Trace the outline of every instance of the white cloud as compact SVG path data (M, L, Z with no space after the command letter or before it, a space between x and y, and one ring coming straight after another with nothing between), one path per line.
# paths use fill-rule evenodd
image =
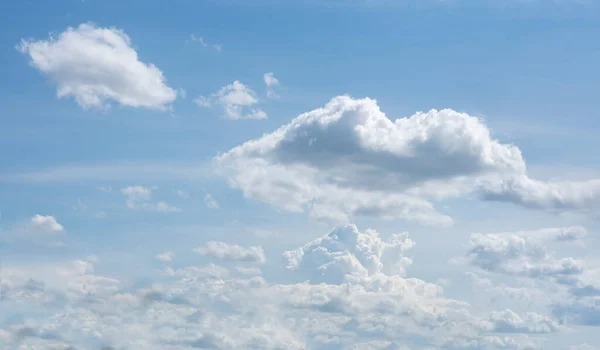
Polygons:
M268 98L277 98L279 97L277 93L275 92L274 88L280 85L279 79L275 78L274 73L270 72L264 74L263 78L266 86L266 93Z
M207 193L204 197L204 202L207 207L211 209L219 209L220 207L217 201L213 198L211 194Z
M488 271L510 275L553 280L559 279L564 284L571 277L581 274L585 268L585 264L581 261L571 258L556 258L543 243L550 241L561 242L578 240L586 234L585 229L580 227L568 227L570 228L546 229L537 231L493 234L482 234L478 233L472 234L469 243L469 255L471 264Z
M219 91L208 96L199 96L194 100L200 107L209 107L218 106L222 108L225 117L232 120L247 119L265 119L269 116L261 109L252 107L259 103L258 97L252 89L240 82L236 80L232 84L222 87Z
M198 254L212 256L220 259L225 260L263 264L266 262L266 257L263 248L259 246L243 247L238 245L215 241L211 241L193 250Z
M120 191L126 200L126 204L129 209L162 212L178 212L182 209L169 205L162 201L154 203L150 202L152 195L152 189L141 186L131 186L121 189Z
M329 283L341 283L347 278L367 278L376 274L384 272L389 275L403 275L407 266L411 264L412 260L404 256L404 252L414 246L414 242L408 238L407 233L392 235L388 241L383 241L375 230L359 231L355 225L348 225L338 227L323 237L319 238L296 250L286 251L283 255L284 264L287 269L296 270L306 275L312 282L321 281Z
M343 260L355 260L372 274L354 274L342 281L304 281L304 272L314 268L316 274L321 264L311 264L301 261L298 269L288 272L286 278L289 282L268 281L261 277L240 277L217 265L191 266L175 269L169 268L148 287L126 287L130 282L94 274L94 266L99 261L81 260L66 263L26 268L5 267L2 282L6 307L30 307L45 310L43 315L32 314L28 319L9 318L0 322L0 336L8 346L49 348L53 346L84 348L96 347L160 349L212 348L217 349L378 349L531 349L544 348L541 340L527 336L558 330L556 323L547 317L533 313L521 315L508 309L478 318L469 312L466 304L443 296L441 287L413 277L405 278L396 266L409 242L406 235L394 236L384 242L372 229L361 232L354 226L337 228L320 239L299 248L307 254L301 259L322 259L323 264ZM318 249L327 250L329 254L319 255ZM15 309L5 311L16 313Z
M172 251L167 251L156 255L156 259L162 262L171 262L173 259L175 255Z
M222 52L223 47L222 46L221 44L215 44L209 45L205 40L203 37L195 35L196 34L191 34L190 36L190 40L197 42L204 47L208 48L209 47L213 49L218 52Z
M132 48L130 38L121 30L114 28L103 28L87 23L75 28L70 27L56 37L52 36L47 40L23 40L17 49L30 57L32 66L51 78L57 85L57 97L73 97L82 108L99 107L106 107L111 100L124 106L153 108L163 110L177 98L177 92L166 84L163 74L157 67L140 61L137 52Z
M333 99L324 107L302 114L286 125L256 140L251 140L215 158L222 174L230 179L232 185L242 190L247 197L255 198L288 211L309 211L312 216L344 222L351 216L370 216L411 220L429 224L449 225L452 219L438 212L433 205L434 201L473 194L483 199L510 201L526 206L559 211L589 211L600 206L600 193L593 182L573 182L555 183L529 179L526 164L518 147L493 139L488 129L481 119L447 109L416 114L408 118L390 120L382 113L374 100L341 96Z
M36 214L27 220L17 223L9 230L2 235L4 239L10 242L19 241L26 241L32 243L53 246L64 246L65 244L62 240L65 235L65 229L63 225L58 222L54 216Z
M187 199L191 198L191 197L188 192L181 190L177 190L177 192L176 192L178 196L182 198Z

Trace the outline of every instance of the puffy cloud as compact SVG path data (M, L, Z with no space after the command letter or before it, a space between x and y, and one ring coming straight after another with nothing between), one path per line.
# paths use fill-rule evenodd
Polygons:
M493 234L482 234L478 233L472 234L469 243L470 264L488 271L510 275L544 279L557 279L565 283L570 283L570 278L581 274L585 268L585 264L581 261L571 258L556 258L543 243L547 241L577 241L586 234L585 229L580 227L568 227L570 228L547 229L537 231Z
M403 253L413 244L405 234L393 235L385 241L372 229L361 232L354 226L343 226L298 249L304 252L286 278L287 282L268 281L260 277L233 277L226 268L217 265L193 266L165 270L165 276L157 276L150 287L138 288L133 284L94 274L94 265L98 261L84 260L58 265L46 265L42 268L19 269L8 267L1 283L7 305L42 310L27 321L10 318L0 320L0 340L5 346L46 347L177 349L209 348L222 349L246 348L251 349L337 349L341 348L374 349L540 349L540 343L528 337L527 333L542 333L555 330L555 323L537 314L519 315L507 310L482 318L471 315L465 303L443 297L441 287L416 278L404 277ZM345 260L354 262L350 266L363 266L336 280L303 282L305 271ZM215 251L234 250L221 256L243 256L239 247L223 249L223 245L217 244Z
M266 87L266 93L268 98L272 98L274 99L279 97L277 93L275 91L275 87L279 86L280 84L279 80L275 77L273 72L268 72L263 75L263 79Z
M6 232L3 234L3 238L9 242L24 241L36 244L59 246L63 246L64 244L61 239L65 237L65 229L63 225L58 222L54 216L37 214L26 220L16 224Z
M194 100L200 107L209 107L218 106L222 108L226 118L234 120L245 119L265 119L269 116L261 109L251 107L259 103L258 99L255 92L251 88L236 80L232 84L222 87L219 91L208 96L199 96Z
M56 37L52 36L47 40L22 40L17 49L30 57L32 66L51 78L57 85L57 97L73 97L82 108L103 107L111 100L125 106L164 109L177 98L176 91L167 86L162 72L155 66L140 61L137 53L132 46L130 38L121 30L114 28L102 28L85 22L76 28L70 27Z
M330 283L342 283L347 277L364 278L384 272L390 275L404 274L406 266L412 263L411 259L404 256L405 250L410 249L415 244L406 233L392 235L388 241L382 240L377 232L373 230L359 231L355 225L345 225L335 229L323 237L317 239L298 249L291 251L286 251L283 255L284 264L287 269L294 270L299 270L311 277L311 281L322 281Z
M121 194L125 197L127 206L129 209L162 212L166 213L169 212L179 212L181 209L170 205L162 201L154 203L150 202L152 195L152 189L141 186L129 186L120 190Z
M451 218L437 212L431 202L445 198L474 194L483 199L510 201L530 207L564 211L570 210L585 211L595 206L598 198L593 182L573 182L557 183L534 180L528 177L525 162L518 147L493 139L487 126L478 118L448 109L417 113L410 117L391 120L382 113L374 100L341 96L333 99L323 107L300 115L286 125L258 139L246 142L219 156L215 160L223 175L229 178L233 186L241 189L247 197L255 198L288 211L308 211L315 217L346 221L348 216L357 215L413 220L428 224L451 224Z
M549 333L559 331L560 327L556 321L548 317L531 312L527 313L522 317L511 310L507 310L492 312L489 317L491 331L492 330L499 333Z
M211 241L193 250L198 253L198 254L212 256L220 259L233 261L248 262L263 264L266 262L266 257L263 248L259 246L243 247L238 245L215 241Z

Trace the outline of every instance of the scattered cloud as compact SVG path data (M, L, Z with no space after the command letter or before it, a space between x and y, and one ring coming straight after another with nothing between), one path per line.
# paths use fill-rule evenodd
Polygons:
M564 280L580 274L585 268L585 263L571 258L556 258L553 253L549 251L544 243L550 241L561 242L578 241L587 234L586 230L581 227L571 227L567 228L549 229L536 231L498 234L482 234L478 233L472 234L469 244L469 250L470 264L491 272L517 276L554 280Z
M266 262L266 257L263 248L259 246L243 247L238 245L215 241L210 241L204 245L193 250L200 255L206 255L218 258L224 260L243 262L249 262L263 264Z
M263 77L266 88L266 93L268 98L273 98L271 99L279 98L279 95L275 92L275 88L280 85L279 79L275 78L274 73L270 72L266 73L265 73Z
M178 196L182 198L187 199L191 198L191 197L188 192L181 190L177 190L177 192L176 192Z
M195 35L196 34L191 34L189 38L192 42L196 42L198 43L202 46L207 48L211 48L218 52L222 52L223 48L221 44L208 44L203 37Z
M59 223L55 217L50 215L44 215L36 214L28 219L17 223L6 232L3 233L3 239L9 242L23 241L35 244L39 244L49 246L63 246L66 244L61 240L64 238L66 231L63 225Z
M494 311L485 316L476 316L469 311L468 304L445 297L441 286L413 277L404 277L404 253L412 244L406 234L394 235L385 241L373 230L360 231L354 226L348 225L335 229L324 236L293 251L306 253L295 257L298 264L286 274L287 282L269 281L257 275L258 270L237 269L241 274L233 274L226 268L214 264L165 269L163 275L157 276L150 287L124 287L131 283L94 273L98 260L82 260L26 269L7 266L1 282L4 300L12 307L23 305L42 308L46 316L26 319L13 318L0 327L0 337L5 344L29 347L68 347L87 348L94 344L106 347L119 348L134 345L146 349L227 348L352 349L544 349L543 341L530 335L559 331L561 327L550 317L532 312L519 314L509 309ZM219 243L209 250L226 259L238 261L257 254L240 253L251 249ZM320 276L324 265L328 272L326 278L304 280L307 275Z
M102 28L86 22L75 28L70 27L57 36L52 36L47 40L23 40L16 48L31 59L31 65L52 79L57 85L57 97L73 97L82 108L98 107L103 108L108 106L109 101L113 101L123 106L150 108L164 110L177 98L177 92L168 86L162 72L152 64L141 62L136 51L132 46L131 40L122 30L114 28Z
M165 262L171 262L173 259L175 255L172 251L168 251L166 252L161 253L155 256L158 261Z
M208 108L217 106L222 108L225 118L233 120L248 119L265 119L269 117L262 109L253 107L259 103L257 95L251 88L236 80L232 84L222 87L219 91L208 96L199 96L194 100L199 106Z
M182 209L169 205L162 201L154 203L151 202L152 193L152 189L141 186L131 186L121 189L121 194L126 198L126 204L129 209L154 211L159 212L178 212Z
M493 139L487 126L478 118L448 109L417 113L410 117L391 120L382 113L374 100L341 96L333 99L323 107L303 114L275 131L240 145L217 157L215 161L223 176L227 178L248 197L258 199L282 209L295 212L307 211L315 218L346 222L350 216L366 216L410 220L430 225L450 225L453 219L435 209L434 203L441 200L463 196L474 196L483 200L510 201L527 207L562 212L591 212L600 207L600 180L584 182L549 182L531 179L527 174L527 166L518 147Z
M213 198L211 194L207 193L204 197L204 202L207 207L211 209L219 209L220 207L217 201Z

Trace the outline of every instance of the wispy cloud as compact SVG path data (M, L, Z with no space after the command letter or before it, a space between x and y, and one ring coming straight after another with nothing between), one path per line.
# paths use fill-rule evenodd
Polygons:
M141 181L164 180L190 180L209 177L211 173L210 167L206 164L189 162L157 163L127 162L120 163L92 164L67 164L54 166L41 169L12 173L0 174L0 182L19 183L49 183L83 181Z
M202 46L207 48L211 48L216 51L218 52L222 52L223 46L220 44L209 44L202 36L198 36L195 34L191 34L189 38L190 41L198 43Z
M260 102L255 92L248 86L236 80L232 84L224 86L218 91L208 96L199 96L194 100L199 106L209 108L216 106L222 107L225 117L232 120L249 119L267 119L268 116L262 109L253 107Z
M279 96L275 91L275 87L279 86L280 84L279 80L275 77L273 72L269 72L264 74L263 78L266 86L266 93L268 98L273 98L271 99L279 98Z

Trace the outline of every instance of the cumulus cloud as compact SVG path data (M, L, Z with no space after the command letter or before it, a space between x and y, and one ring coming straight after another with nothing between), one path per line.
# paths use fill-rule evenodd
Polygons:
M586 234L586 230L581 227L569 227L567 228L547 229L538 231L494 234L482 234L478 233L472 234L469 243L469 255L471 259L470 263L478 267L488 271L518 276L524 276L543 279L548 278L564 280L572 276L577 276L585 270L585 264L581 261L571 258L556 258L552 252L548 250L544 242L549 241L561 242L578 240Z
M378 349L527 349L542 348L542 342L527 335L554 331L558 326L545 316L532 313L521 315L506 309L480 318L470 313L466 304L444 297L440 286L412 277L405 277L401 261L405 250L413 244L405 234L395 235L384 241L374 230L360 231L351 225L335 228L326 235L295 250L304 252L286 276L287 282L268 281L258 276L241 277L218 265L190 266L174 269L169 268L148 287L124 287L130 283L95 274L93 262L84 260L40 268L21 269L10 267L1 282L7 306L16 307L30 306L44 311L44 315L26 320L7 318L0 320L0 338L7 345L48 348L53 346L82 348L95 347L161 349L184 349L203 348L226 349ZM353 261L350 273L344 273L348 278L304 281L304 272L332 263L343 267L342 261ZM236 252L224 254L239 257L242 250L217 244L215 251L231 250Z
M263 264L266 262L266 256L262 247L258 246L244 247L238 245L215 241L211 241L193 250L199 254L211 256L225 260Z
M560 331L560 327L556 321L546 316L531 312L527 313L522 317L515 313L514 311L506 309L507 310L492 312L489 317L490 326L491 330L501 333L538 333L542 334Z
M208 96L199 96L194 100L199 106L208 108L217 106L223 109L224 117L231 120L248 119L264 119L268 118L267 114L261 109L252 106L259 104L259 100L255 93L251 88L236 80L232 84L222 87L219 91Z
M549 248L553 245L559 247L567 243L577 243L580 248L588 231L581 227L565 227L567 228L546 229L535 231L525 231L510 233L484 234L477 233L472 235L468 245L467 261L489 277L484 278L475 273L469 273L479 290L485 290L487 294L491 293L508 297L513 300L521 300L526 302L526 307L536 306L549 308L554 316L559 319L561 324L600 326L600 268L589 265L587 261L571 257L557 257L555 252ZM510 287L503 282L495 283L490 279L494 276L500 276L502 281L513 277L512 282L518 284L518 287Z
M64 246L64 242L62 240L65 235L65 229L63 225L59 223L55 217L50 215L44 215L36 214L28 219L17 223L7 232L3 232L3 238L10 242L21 241L25 241L36 244L56 246Z
M123 106L152 108L163 110L177 98L177 92L168 86L162 72L152 64L141 62L137 53L132 46L131 40L122 30L114 28L102 28L85 22L76 28L69 27L57 36L52 36L47 40L23 40L17 47L20 52L28 55L31 60L31 65L50 78L57 84L57 97L73 97L82 108L99 107L106 107L111 100Z
M514 145L502 143L492 137L490 131L481 119L448 109L416 113L412 117L389 120L373 99L355 99L344 95L333 99L323 107L303 114L275 131L240 145L219 156L215 160L223 175L229 178L233 186L241 189L247 197L255 198L288 211L307 211L315 217L345 222L349 216L370 216L411 220L428 224L449 225L452 219L434 209L433 201L472 194L485 200L511 201L528 207L559 211L585 211L597 207L599 197L596 192L594 182L571 182L557 183L534 180L527 175L526 164L519 149Z
M335 229L323 237L319 238L296 250L286 251L283 255L284 266L290 270L298 270L310 277L311 281L319 281L340 283L347 278L365 278L384 272L390 275L403 275L406 267L412 263L411 259L404 256L404 252L414 246L414 242L408 238L406 233L392 235L388 241L384 241L376 231L370 230L361 233L355 225L345 225Z
M266 93L268 98L273 98L271 99L279 98L279 95L275 92L275 88L280 85L279 79L275 78L275 77L273 72L268 72L263 75L263 79L266 87Z
M162 201L157 202L155 203L151 202L152 193L152 189L137 185L138 186L129 186L120 190L121 194L125 197L127 208L137 210L143 210L168 213L166 212L179 212L181 209L170 205Z

